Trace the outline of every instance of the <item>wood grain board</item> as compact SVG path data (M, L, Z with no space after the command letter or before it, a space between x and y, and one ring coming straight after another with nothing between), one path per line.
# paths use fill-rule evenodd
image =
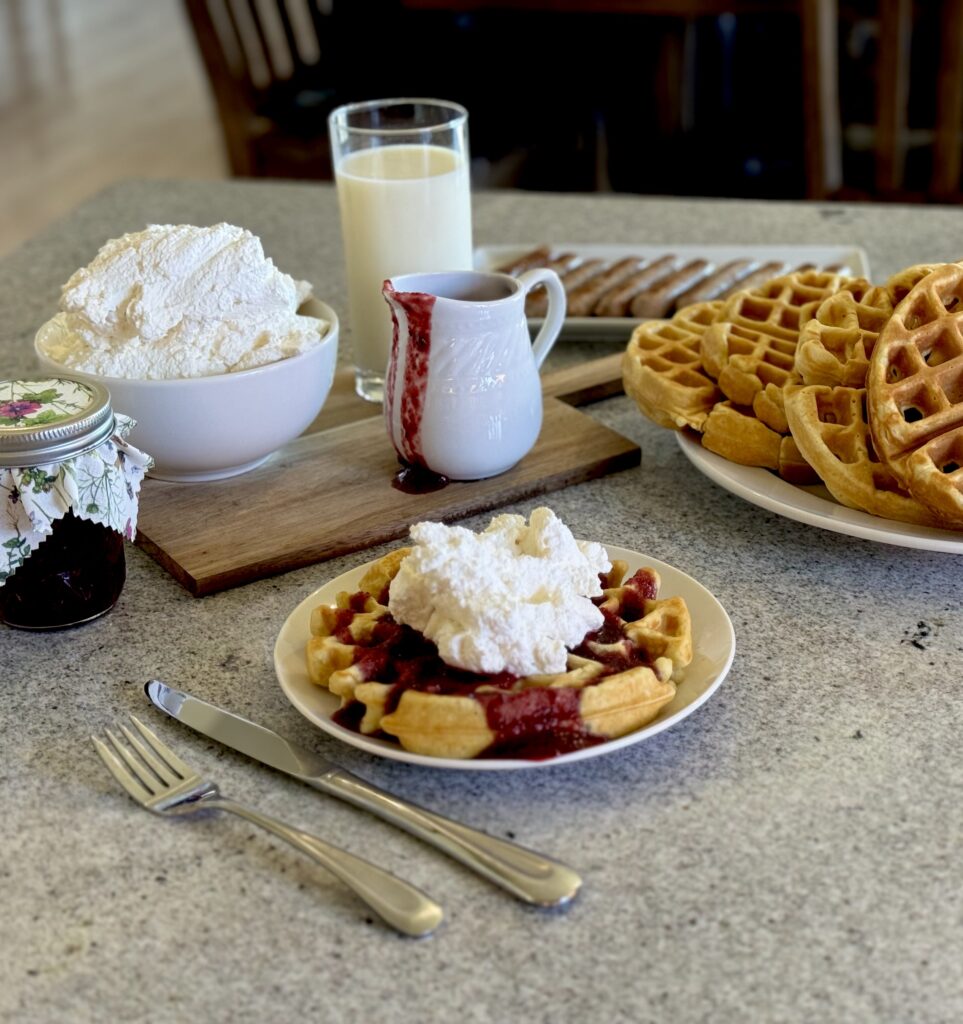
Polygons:
M556 397L573 406L585 405L623 392L621 371L622 351L542 375L542 395ZM345 367L337 371L331 392L321 411L305 433L328 429L371 417L381 417L382 410L380 406L360 399L354 391L353 370Z
M545 400L543 428L534 449L512 470L488 480L452 483L438 491L419 495L406 494L390 486L398 465L378 407L354 397L350 371L340 372L323 411L307 431L253 471L220 482L184 484L146 479L141 495L137 543L197 597L405 536L411 523L426 519L453 520L639 464L639 447L572 406L621 391L620 354L543 377Z

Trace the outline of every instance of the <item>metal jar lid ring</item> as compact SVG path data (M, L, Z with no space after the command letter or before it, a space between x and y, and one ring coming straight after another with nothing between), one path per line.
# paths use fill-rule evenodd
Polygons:
M99 383L68 378L39 378L30 380L16 379L0 379L0 467L44 465L64 461L97 447L110 437L114 430L114 419L109 392Z

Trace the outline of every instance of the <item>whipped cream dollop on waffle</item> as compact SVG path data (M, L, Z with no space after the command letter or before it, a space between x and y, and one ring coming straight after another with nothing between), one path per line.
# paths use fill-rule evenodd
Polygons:
M599 575L612 567L604 548L597 543L579 541L549 508L536 508L527 523L523 515L498 515L479 534L462 527L424 521L411 527L412 549L402 562L390 588L389 610L395 620L418 630L435 643L445 664L481 673L509 672L519 675L562 672L566 668L567 648L576 646L588 632L601 628L604 616L591 599L602 594Z
M246 229L223 223L208 227L185 225L150 225L143 231L108 240L88 266L77 270L63 287L59 314L46 326L39 343L46 355L66 367L88 373L133 379L191 378L253 368L291 356L319 343L328 331L326 321L297 314L298 307L311 293L311 285L283 273L265 256L260 240Z

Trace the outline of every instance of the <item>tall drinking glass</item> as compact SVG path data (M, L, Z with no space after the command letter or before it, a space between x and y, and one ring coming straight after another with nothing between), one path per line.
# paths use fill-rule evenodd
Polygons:
M466 109L455 103L440 100L399 98L344 105L330 114L329 127L347 269L351 336L358 394L369 401L382 401L392 331L389 310L381 295L384 280L405 273L472 269L471 207Z

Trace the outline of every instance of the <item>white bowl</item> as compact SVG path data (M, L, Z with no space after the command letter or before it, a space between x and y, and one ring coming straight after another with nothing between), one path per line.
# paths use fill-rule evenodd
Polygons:
M39 329L33 346L44 369L55 374L99 382L110 390L112 408L138 421L129 437L130 443L154 457L151 476L174 481L207 481L233 476L254 468L285 444L300 435L318 414L331 388L336 363L339 327L337 316L329 306L312 297L298 311L325 320L331 325L321 343L303 353L252 369L203 377L168 380L136 380L85 373L52 361L39 347L47 325Z

